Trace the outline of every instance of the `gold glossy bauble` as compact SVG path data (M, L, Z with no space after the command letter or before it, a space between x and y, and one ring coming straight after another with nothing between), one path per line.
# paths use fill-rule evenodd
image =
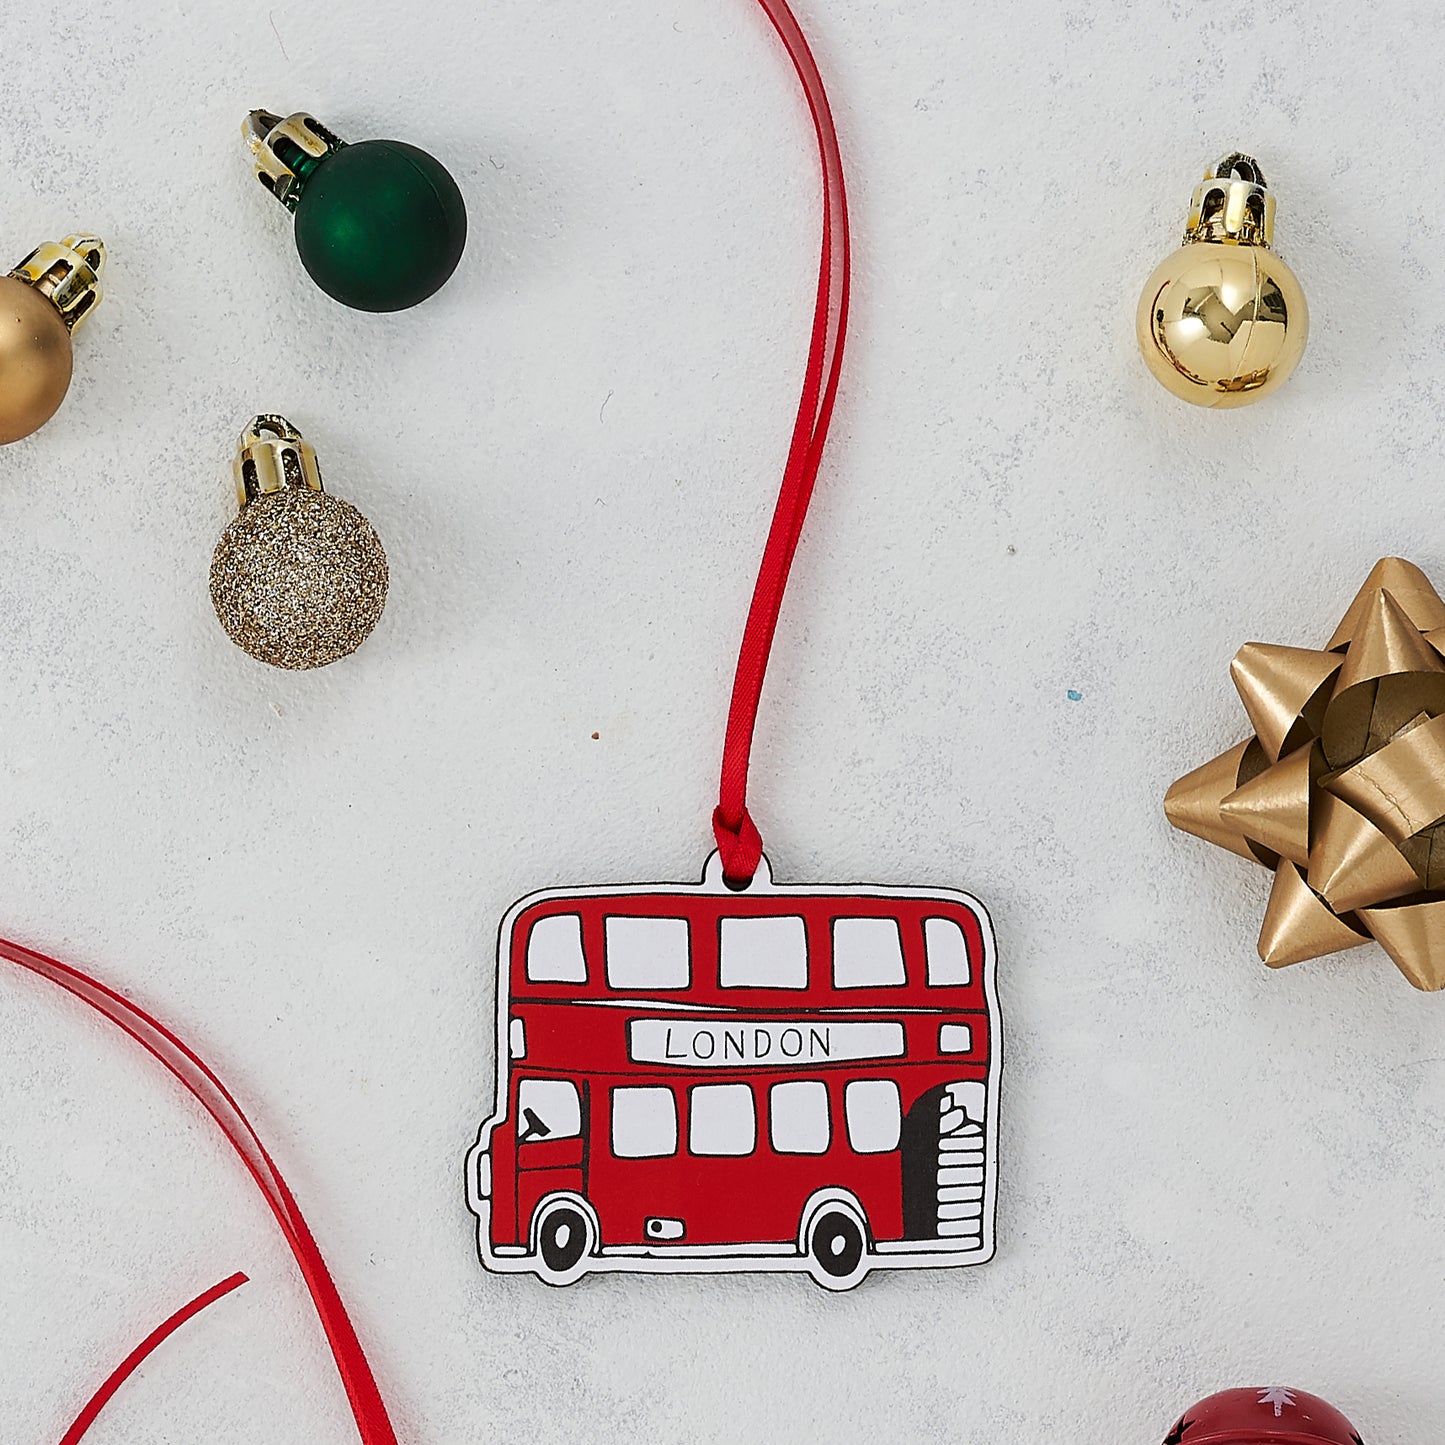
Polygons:
M1199 242L1183 247L1160 266L1150 278L1138 307L1138 339L1150 371L1173 395L1205 407L1237 407L1261 399L1281 386L1303 355L1308 331L1308 313L1303 291L1291 270L1279 257L1261 247Z
M210 593L217 616L232 641L257 660L286 669L310 669L326 665L352 653L372 631L384 610L389 577L385 552L373 528L355 507L323 491L314 451L282 417L258 416L242 436L235 467L242 509L225 530L215 550L210 573Z
M1202 407L1230 408L1249 404L1277 390L1294 370L1306 346L1309 310L1295 273L1271 250L1274 204L1255 162L1235 153L1213 167L1196 193L1184 245L1156 269L1143 290L1136 317L1137 341L1152 374L1174 395Z
M0 444L16 441L33 433L53 416L66 396L71 379L73 354L70 330L52 303L28 283L12 275L0 277Z

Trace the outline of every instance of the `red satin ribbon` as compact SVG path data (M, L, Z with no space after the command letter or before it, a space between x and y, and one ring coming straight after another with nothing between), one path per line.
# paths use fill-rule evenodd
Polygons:
M765 673L790 570L819 467L841 372L849 296L849 235L842 159L824 84L804 34L785 0L759 0L790 56L804 90L817 137L823 180L823 226L817 295L802 392L780 490L744 630L725 735L718 804L712 820L727 882L744 887L754 875L762 854L762 840L745 804L750 754ZM296 1259L329 1342L364 1445L397 1445L396 1436L368 1361L323 1258L286 1183L242 1110L208 1065L165 1026L103 984L59 962L0 939L0 956L59 985L116 1024L167 1068L205 1108L235 1150L270 1207ZM245 1279L237 1274L197 1298L155 1330L111 1375L67 1432L60 1445L75 1445L122 1382L172 1332Z
M173 1333L197 1314L247 1281L248 1276L238 1272L205 1291L173 1314L138 1345L101 1385L61 1439L60 1445L77 1445L100 1412L123 1383L146 1358Z
M744 630L726 728L718 805L713 814L713 827L727 883L742 888L752 880L762 854L762 839L746 807L749 761L765 673L790 570L819 467L834 404L843 357L849 297L849 237L843 168L837 137L823 81L804 34L785 0L759 0L787 50L803 87L816 131L823 181L822 243L816 303L802 393L778 498Z
M0 939L0 957L61 986L123 1030L173 1074L210 1115L235 1150L268 1203L300 1269L330 1345L363 1445L397 1445L397 1439L370 1366L339 1294L301 1212L283 1178L246 1116L219 1078L197 1054L165 1026L112 989L72 967Z

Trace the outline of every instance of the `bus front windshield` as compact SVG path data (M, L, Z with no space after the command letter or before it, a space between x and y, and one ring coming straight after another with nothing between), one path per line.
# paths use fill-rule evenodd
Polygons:
M579 1094L576 1085L569 1081L527 1078L519 1083L517 1105L517 1135L519 1145L542 1139L563 1139L579 1135L581 1131L581 1114Z

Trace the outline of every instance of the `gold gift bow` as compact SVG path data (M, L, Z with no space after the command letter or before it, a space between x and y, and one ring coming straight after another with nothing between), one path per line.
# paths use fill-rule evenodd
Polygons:
M1324 651L1248 642L1233 659L1231 675L1255 735L1173 783L1165 797L1164 810L1172 825L1275 870L1258 946L1263 962L1277 968L1377 940L1411 984L1424 991L1445 988L1445 603L1418 568L1401 558L1378 561Z

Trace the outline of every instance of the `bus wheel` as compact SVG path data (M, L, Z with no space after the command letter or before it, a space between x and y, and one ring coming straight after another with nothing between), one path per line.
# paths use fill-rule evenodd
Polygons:
M848 1290L860 1282L866 1272L866 1230L863 1222L854 1210L840 1203L823 1206L812 1223L808 1233L808 1253L811 1275L817 1283L832 1290Z
M543 1203L537 1213L534 1232L539 1277L549 1284L564 1285L573 1283L585 1272L586 1260L596 1246L594 1226L587 1212L573 1199L561 1197Z

